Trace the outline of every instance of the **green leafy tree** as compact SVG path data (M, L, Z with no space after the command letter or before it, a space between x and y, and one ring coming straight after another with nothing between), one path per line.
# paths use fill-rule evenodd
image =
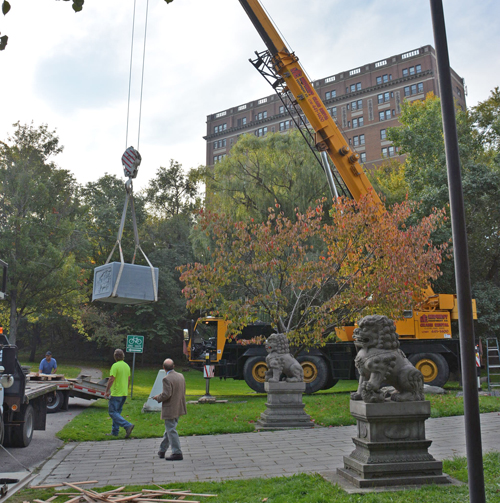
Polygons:
M207 208L216 209L236 219L253 218L260 221L267 221L268 209L278 203L282 211L291 219L295 219L295 208L305 211L318 200L329 195L329 190L325 174L299 132L292 130L288 134L272 133L263 138L259 138L253 135L243 135L232 149L227 157L213 167L202 168L202 173L206 178Z
M335 328L357 319L362 315L376 312L398 318L429 280L438 277L441 254L446 245L434 246L429 236L440 224L443 212L435 212L411 227L405 224L413 211L413 205L405 202L381 214L378 206L367 197L357 202L342 199L331 209L332 225L324 223L322 205L297 214L294 221L285 216L278 205L269 211L268 221L260 223L251 220L237 221L230 217L211 212L203 212L199 224L202 230L212 237L211 260L208 264L195 263L183 266L181 280L185 282L184 294L191 310L201 310L231 320L228 336L236 334L246 325L259 319L264 311L278 330L285 332L296 347L322 345Z
M58 168L51 159L62 150L57 136L44 125L37 127L16 123L13 135L0 145L0 255L9 265L8 297L10 306L9 337L11 343L16 344L19 322L24 317L39 317L46 311L70 309L80 301L81 270L77 263L75 256L82 244L78 223L80 212L75 181L68 171Z
M478 333L484 335L500 331L499 296L500 277L499 273L500 259L500 206L498 202L500 191L500 176L498 150L495 130L498 119L498 90L494 90L491 97L470 112L456 108L457 128L461 162L462 180L466 218L471 280L473 293L478 305ZM389 130L388 136L406 157L404 163L395 170L380 167L373 175L379 187L390 187L395 177L405 179L400 187L406 191L410 199L422 202L417 216L425 215L434 207L445 208L449 216L449 196L440 100L432 94L424 101L407 102L403 104L400 120L401 126ZM454 263L450 260L442 265L443 276L434 284L437 291L450 293L455 291ZM452 239L450 220L432 237L439 242ZM405 197L402 190L396 194L401 200Z

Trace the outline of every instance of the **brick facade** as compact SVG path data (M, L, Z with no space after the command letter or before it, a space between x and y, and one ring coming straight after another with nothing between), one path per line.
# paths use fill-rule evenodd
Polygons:
M423 100L430 91L439 96L436 59L434 48L428 45L411 51L393 56L327 77L313 82L314 87L337 124L348 140L352 149L360 154L362 163L368 168L398 155L391 143L384 138L384 130L399 125L398 118L403 100ZM271 132L284 132L294 125L289 115L283 109L282 101L275 94L253 101L207 116L206 157L206 165L212 165L228 153L240 135L249 133L261 136ZM454 95L458 105L465 109L465 91L463 79L451 70Z

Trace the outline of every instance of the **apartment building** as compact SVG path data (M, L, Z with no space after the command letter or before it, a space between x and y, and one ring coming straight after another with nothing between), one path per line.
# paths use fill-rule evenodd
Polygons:
M312 82L316 91L348 141L352 149L360 155L360 162L368 169L400 154L387 138L387 129L399 125L398 119L403 101L423 100L429 91L439 96L438 78L435 51L431 45L422 47L320 79ZM294 127L294 123L277 95L273 94L207 116L206 163L212 165L223 159L242 134L254 134L262 137L271 132L285 132ZM461 109L466 109L464 80L452 69L453 94Z

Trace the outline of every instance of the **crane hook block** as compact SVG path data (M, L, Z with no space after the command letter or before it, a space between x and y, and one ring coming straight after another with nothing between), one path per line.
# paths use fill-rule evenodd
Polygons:
M132 146L126 149L126 150L122 156L122 163L124 171L124 174L126 177L135 179L137 175L138 169L142 159L140 153Z

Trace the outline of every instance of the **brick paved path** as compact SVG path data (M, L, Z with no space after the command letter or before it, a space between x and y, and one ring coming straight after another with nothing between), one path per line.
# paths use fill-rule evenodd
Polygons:
M354 449L352 439L356 431L354 426L329 428L316 428L309 430L296 430L204 436L181 437L184 461L169 462L156 457L160 439L126 440L103 442L85 442L67 445L53 456L43 467L39 475L32 484L94 480L100 481L97 485L114 485L155 483L269 477L299 473L334 470L343 465L342 457ZM433 442L430 448L431 454L439 460L465 455L464 420L463 416L429 419L426 423L426 434ZM500 413L481 414L483 451L493 450L500 451Z

